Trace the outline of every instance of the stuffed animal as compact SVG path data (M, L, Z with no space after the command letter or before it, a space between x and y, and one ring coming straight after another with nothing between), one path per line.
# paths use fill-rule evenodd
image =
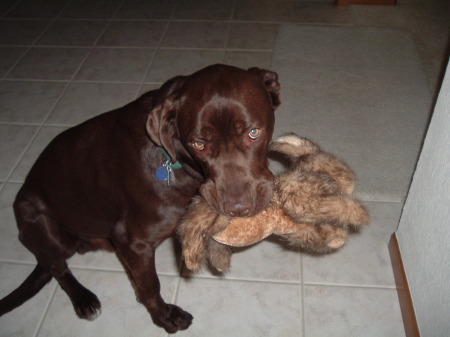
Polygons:
M306 252L317 254L331 253L344 245L348 233L358 229L363 225L368 223L369 217L366 208L357 200L351 197L354 187L355 178L350 168L332 155L323 151L311 141L294 134L288 134L272 141L269 149L286 155L290 163L288 171L275 176L275 191L268 207L257 215L243 218L232 218L218 214L210 208L206 201L200 196L195 197L177 230L182 243L183 254L187 268L197 270L208 261L220 272L227 271L230 265L231 247L239 247L251 245L273 234L284 238L289 245L299 248Z

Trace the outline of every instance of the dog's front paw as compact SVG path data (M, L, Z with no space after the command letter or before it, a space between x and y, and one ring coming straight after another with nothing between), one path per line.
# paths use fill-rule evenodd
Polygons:
M177 306L170 304L166 304L164 310L163 310L152 316L154 323L159 326L165 329L169 333L175 333L180 330L184 330L188 328L192 324L193 316L187 312L183 310Z
M79 318L84 319L91 321L95 320L96 318L100 316L101 312L101 304L96 295L89 291L90 290L85 289L84 293L79 295L73 303L74 308L76 313Z

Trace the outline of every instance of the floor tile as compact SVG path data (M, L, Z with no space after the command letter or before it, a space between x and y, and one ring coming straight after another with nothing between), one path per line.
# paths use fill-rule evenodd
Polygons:
M252 23L232 23L230 33L227 44L227 49L260 49L273 50L278 30L278 24Z
M178 49L160 49L157 53L151 67L148 75L145 81L150 82L163 82L175 76L182 75L188 75L202 68L212 64L223 62L223 58L224 52L220 50L200 50Z
M162 44L163 47L193 48L224 48L227 37L229 24L224 22L182 22L172 21L169 26Z
M38 294L18 308L0 317L0 336L4 337L8 336L21 337L27 337L34 336L47 305L55 289L56 285L56 281L50 281ZM0 263L0 298L2 298L14 290L34 269L34 265L25 265L4 263Z
M288 25L280 27L273 64L279 74L282 87L282 103L276 114L285 116L276 120L275 132L288 132L293 130L320 143L323 148L346 161L355 172L358 180L355 190L366 199L400 201L405 198L419 153L432 105L432 99L429 88L414 41L410 33L406 31L376 28Z
M111 18L118 8L118 7L122 2L122 0L72 0L68 6L64 10L60 17L71 18L93 18L102 19Z
M449 40L449 35L444 33L450 31L450 22L447 15L450 11L450 3L447 1L438 1L431 3L424 1L418 1L415 3L405 3L395 6L395 10L390 10L390 6L351 6L350 9L352 20L356 26L361 26L365 27L370 26L400 29L414 32L415 36L415 42L425 68L430 83L434 93L437 94L439 88L442 80L442 71L446 67L448 60L448 54L447 47Z
M4 77L12 67L23 55L26 51L27 50L26 48L18 47L0 47L0 78Z
M13 81L5 81L0 84L0 122L27 123L41 123L54 106L61 93L65 86L65 83L34 82Z
M61 127L56 127L44 126L38 133L30 146L27 150L19 163L10 178L10 181L22 183L24 182L26 177L32 166L45 147L49 144L51 140L67 128Z
M278 1L262 0L244 0L236 2L236 7L234 15L234 20L261 21L303 23L341 24L350 22L350 17L348 9L344 6L340 8L336 8L332 3L284 0Z
M39 35L43 32L44 28L48 25L50 21L44 20L0 20L0 45L29 45L34 42Z
M157 248L155 256L156 262L156 269L159 275L168 275L179 276L181 267L181 247L179 243L176 238L170 238L166 240Z
M122 5L118 11L115 17L121 19L166 19L171 18L176 7L178 2L177 0L126 0Z
M161 84L157 83L144 83L140 89L138 96L139 96L145 93L153 90L158 89L161 87Z
M43 48L37 47L31 49L13 69L8 76L8 78L17 79L29 79L62 80L70 80L85 58L89 50L85 48Z
M20 158L26 147L37 130L37 127L29 126L5 125L0 125L0 181L5 181L6 178Z
M183 270L183 275L187 277L208 277L226 279L258 280L263 281L282 281L300 283L301 279L300 262L300 253L296 251L287 249L280 241L269 239L252 246L236 249L231 258L231 264L230 271L224 274L220 274L212 268L206 267L199 272L195 273L191 272L186 269Z
M257 66L261 68L270 69L272 62L272 52L245 51L226 51L224 59L224 63L246 69Z
M108 28L102 36L98 43L99 46L122 47L157 47L162 37L168 22L162 21L112 21Z
M228 20L231 18L234 0L182 0L177 7L173 17L176 19L201 20Z
M257 283L230 281L221 281L205 279L182 280L179 291L177 304L191 313L194 317L193 325L182 335L189 336L207 336L222 337L239 335L248 337L255 336L301 336L302 325L301 312L301 289L300 285L285 284Z
M70 0L22 0L12 11L8 13L7 17L35 18L52 18L59 14L64 8Z
M94 83L73 82L66 91L45 123L52 124L75 125L102 113L121 107L134 99L139 86L135 84Z
M59 337L80 336L168 336L164 330L155 326L145 308L138 303L130 282L125 273L78 270L73 269L73 273L82 284L97 295L102 304L102 315L92 322L79 319L76 315L69 299L59 287L51 303L38 335L48 337L55 336ZM178 277L160 276L162 297L168 302L172 302L177 288Z
M396 290L386 289L380 289L339 287L305 286L305 336L310 337L336 336L357 337L363 336L372 337L378 337L405 336Z
M339 250L333 254L317 256L305 255L302 257L303 261L303 278L305 283L315 283L349 285L380 286L391 287L395 287L388 246L388 242L398 223L401 210L401 204L393 203L367 203L371 219L370 225L364 228L358 233L350 234L346 244Z
M99 36L104 29L107 23L104 21L82 20L77 21L69 20L58 20L53 23L43 35L35 44L42 45L65 46L92 46L96 41Z
M153 57L155 51L152 49L125 49L103 48L93 50L80 70L76 77L77 80L100 81L138 82L143 80L148 67Z

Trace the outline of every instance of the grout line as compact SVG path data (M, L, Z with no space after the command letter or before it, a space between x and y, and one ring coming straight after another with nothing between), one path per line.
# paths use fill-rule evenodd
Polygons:
M277 284L296 285L300 285L300 281L298 280L282 280L260 279L248 277L249 278L227 277L221 277L219 276L217 277L202 275L200 276L181 276L182 278L191 279L198 279L218 281L226 282L230 281L231 282L257 283L261 283L272 284L276 285Z
M176 287L174 295L172 299L171 303L176 304L178 304L178 299L180 290L181 282L182 278L178 276L177 284Z
M37 122L36 123L18 122L0 122L0 125L5 126L31 126L38 127L42 124ZM61 127L68 127L73 126L72 124L54 123L48 123L42 126Z
M218 48L210 47L181 47L165 46L161 46L161 41L155 46L131 46L109 45L40 45L39 44L33 45L33 48L50 49L88 49L92 48L99 49L119 49L142 50L187 50L222 51L225 49L229 51L263 52L273 52L273 49L259 48L239 48L217 47ZM19 45L0 45L0 48L26 48L29 46ZM53 81L64 82L68 80L54 80L50 79L45 81ZM231 27L230 25L227 34L227 39L228 40ZM39 81L39 79L28 79L31 80ZM14 80L21 80L21 78L16 79L12 78ZM6 80L10 80L11 78L5 78ZM162 32L165 36L166 31Z
M226 36L223 47L224 51L222 59L222 63L226 63L225 62L226 55L229 49L228 50L228 46L230 38L232 26L232 19L234 16L235 5L235 1L234 1L231 15L228 20L224 21L223 22L228 24Z
M3 19L5 19L7 15L13 11L17 6L18 8L19 3L23 1L21 0L16 0L16 3L13 5L11 7L8 11L6 11L2 18Z
M13 260L0 258L0 263L8 264L21 265L32 266L36 266L36 262L32 261L25 261ZM32 256L31 254L30 252L30 256Z
M305 314L305 285L304 281L303 264L303 254L300 254L300 269L301 289L301 312L302 328L301 335L302 337L306 337L305 328L306 323Z
M392 203L403 204L405 200L403 199L405 198L393 197L384 197L370 196L368 195L359 197L356 195L357 198L364 202L373 202L388 203Z
M72 80L74 81L64 80L42 79L29 79L13 78L3 79L3 82L27 82L50 83L65 83L69 84L76 83L82 83L105 84L117 84L132 85L141 84L141 81L123 81L101 80L96 80L76 79ZM142 83L149 84L161 84L164 82L154 81L145 81Z
M54 288L45 306L41 316L36 327L36 329L33 335L33 337L39 336L38 335L46 317L50 306L54 298L55 298L58 287L58 283L57 282L54 286Z
M311 286L318 286L329 287L344 288L365 289L376 289L395 290L397 289L395 285L390 286L388 285L369 285L349 284L337 284L322 282L309 282L304 284L306 287Z
M284 284L289 285L300 285L304 288L310 286L320 286L329 287L344 288L367 289L376 289L395 290L397 286L393 285L374 285L352 284L338 284L323 282L301 282L304 280L279 280L248 278L226 277L212 277L204 275L200 275L196 276L192 276L188 277L181 276L182 278L210 280L220 281L227 282L227 281L234 282L257 283L263 283L276 285L280 285ZM302 304L303 307L303 301Z

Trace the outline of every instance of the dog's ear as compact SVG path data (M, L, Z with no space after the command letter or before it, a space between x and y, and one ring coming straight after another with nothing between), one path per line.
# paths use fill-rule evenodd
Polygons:
M278 74L275 72L255 67L247 69L249 70L247 71L257 74L261 79L267 91L269 92L272 104L272 106L274 109L278 108L281 103L279 96L280 89L281 87L278 81Z
M172 79L167 82L159 89L157 94L153 103L153 107L148 116L146 126L147 133L155 144L165 149L171 158L172 162L176 162L177 158L173 142L173 139L176 135L175 118L178 100L178 91L184 82L186 77L179 76Z

